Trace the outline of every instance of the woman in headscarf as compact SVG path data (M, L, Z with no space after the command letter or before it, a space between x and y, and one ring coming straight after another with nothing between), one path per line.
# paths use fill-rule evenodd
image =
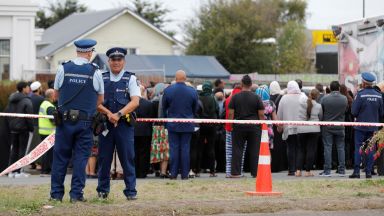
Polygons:
M277 114L278 119L283 120L287 120L294 121L299 120L299 113L301 93L298 83L295 81L289 81L287 87L287 94L282 97L279 104ZM298 141L297 132L297 126L293 125L279 125L278 129L283 132L282 139L286 142L287 146L288 168L288 175L293 176L295 175L296 167L295 165L296 161L296 146Z
M156 176L163 178L168 178L167 169L169 157L169 152L168 133L163 124L157 123L153 125L152 136L151 148L150 159L150 163L155 164L160 163L160 169L156 171ZM159 118L163 118L162 103L161 105L164 89L168 86L163 83L157 83L154 88L153 97L151 101L153 103L156 114L154 115Z
M282 96L283 96L280 85L279 84L277 81L272 81L270 84L269 88L270 90L270 100L273 101L276 107L277 109L279 104L279 103Z
M271 162L271 168L272 172L279 172L287 169L287 154L286 147L287 146L283 145L282 134L277 132L277 126L273 125L274 138L273 141L274 145L272 150L271 148L271 156L273 159ZM279 83L276 81L272 81L269 86L270 90L270 100L274 102L276 108L276 112L279 105L279 103L283 95L283 93L281 90Z
M264 108L264 112L265 120L277 120L276 109L276 107L273 101L271 100L270 99L270 91L268 87L269 86L263 85L259 87L258 87L255 92L258 96L259 95L263 102ZM274 148L274 144L273 140L274 138L273 125L268 125L268 129L269 141L270 149L272 149Z
M200 174L200 166L203 158L203 154L207 156L207 165L210 171L210 177L216 177L215 170L215 148L216 130L216 126L213 124L200 124L199 144L198 151L200 154L199 158L200 160L197 167L196 174ZM211 82L207 81L203 82L202 91L199 95L199 99L202 104L202 112L200 117L204 119L219 119L219 108L217 103L213 95L212 89L213 87Z

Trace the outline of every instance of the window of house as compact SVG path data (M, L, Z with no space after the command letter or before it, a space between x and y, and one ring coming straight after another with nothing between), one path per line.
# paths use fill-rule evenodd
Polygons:
M0 74L2 79L9 79L10 67L10 40L8 39L0 39Z
M127 50L127 54L130 55L137 55L138 53L138 49L136 48L128 48Z

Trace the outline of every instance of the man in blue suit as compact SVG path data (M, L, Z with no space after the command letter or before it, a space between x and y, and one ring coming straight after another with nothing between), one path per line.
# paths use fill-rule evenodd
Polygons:
M198 96L196 90L190 87L185 84L186 79L186 75L184 71L179 70L176 73L175 79L176 83L165 89L163 99L163 108L164 116L168 118L180 118L191 119L193 118L198 106ZM190 141L194 128L194 123L167 123L166 127L168 130L168 136L170 148L170 167L171 179L176 179L180 168L181 172L181 178L187 181L190 168Z

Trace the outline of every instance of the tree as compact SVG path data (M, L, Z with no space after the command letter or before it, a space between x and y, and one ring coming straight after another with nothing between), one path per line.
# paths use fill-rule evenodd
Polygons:
M35 24L37 28L47 28L68 16L69 15L76 12L85 12L87 9L87 7L81 4L79 4L77 0L56 0L54 1L50 1L46 10L42 9L41 9L37 12L37 16Z
M187 36L186 40L189 45L187 49L187 54L214 55L231 73L249 73L253 72L266 73L276 72L275 66L280 56L277 48L279 44L266 44L264 39L273 38L277 38L278 29L281 29L290 22L305 23L305 14L306 2L302 0L292 0L290 1L280 0L212 0L200 8L195 19L189 20L185 26ZM284 33L287 31L279 31Z
M274 68L277 73L293 73L308 72L310 69L310 60L307 58L308 54L306 44L305 28L303 24L299 22L292 21L288 21L286 25L282 28L282 32L280 36L278 36L278 49L277 47L278 52L277 56L278 62L278 67Z
M163 28L165 23L170 21L165 18L166 16L170 11L169 9L165 8L164 7L162 3L158 2L151 2L148 0L133 0L133 4L134 8L133 7L134 12L138 14L139 15L158 28L162 29Z

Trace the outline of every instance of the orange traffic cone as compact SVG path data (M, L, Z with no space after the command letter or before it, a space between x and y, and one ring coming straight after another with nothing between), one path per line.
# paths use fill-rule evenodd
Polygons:
M246 193L247 195L266 196L280 195L283 193L279 192L273 192L272 189L272 182L271 167L270 162L271 164L271 159L269 147L269 143L268 128L266 124L262 124L262 133L261 140L259 157L257 174L256 181L256 191L247 191Z

